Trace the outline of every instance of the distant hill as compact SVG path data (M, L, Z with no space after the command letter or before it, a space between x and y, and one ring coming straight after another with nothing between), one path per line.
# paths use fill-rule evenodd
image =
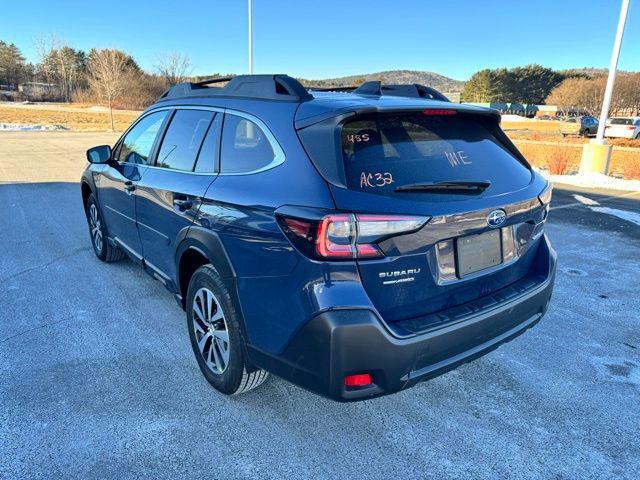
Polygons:
M424 71L397 70L372 73L316 80L306 79L298 79L305 85L319 87L354 86L359 85L365 81L378 80L385 84L406 84L417 83L432 87L442 92L461 92L465 82L453 79L436 73Z

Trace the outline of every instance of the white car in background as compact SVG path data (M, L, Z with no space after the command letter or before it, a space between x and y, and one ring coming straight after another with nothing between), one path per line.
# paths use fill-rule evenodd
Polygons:
M604 134L606 137L619 138L631 138L640 139L640 117L618 117L609 119L606 125Z

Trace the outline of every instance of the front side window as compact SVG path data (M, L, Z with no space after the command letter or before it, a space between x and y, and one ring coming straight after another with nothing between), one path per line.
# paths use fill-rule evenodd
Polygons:
M157 159L156 166L184 171L192 171L203 140L215 113L211 111L186 109L176 111L166 132Z
M118 154L118 161L145 165L149 163L149 158L156 137L168 112L169 111L159 111L146 116L141 120L127 133L122 142Z
M236 115L226 114L224 119L220 157L220 169L222 173L245 173L255 171L265 167L275 159L275 153L266 135L256 123Z

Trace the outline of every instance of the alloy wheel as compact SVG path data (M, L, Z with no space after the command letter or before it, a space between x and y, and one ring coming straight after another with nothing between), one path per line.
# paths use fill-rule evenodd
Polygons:
M93 243L98 253L101 253L103 248L103 236L101 226L101 222L99 214L96 206L93 202L89 208L89 215L90 231Z
M207 367L216 374L222 374L228 366L230 353L229 335L221 305L211 290L207 288L200 288L195 294L192 306L192 321L199 352Z

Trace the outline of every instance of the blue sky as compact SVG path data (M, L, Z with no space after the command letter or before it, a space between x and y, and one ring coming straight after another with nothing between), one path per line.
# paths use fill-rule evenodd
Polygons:
M424 1L254 0L254 69L256 73L276 72L311 78L322 78L395 69L429 70L463 80L481 68L508 67L536 62L554 68L608 66L620 5L620 0L499 0L473 1L462 0ZM246 0L211 0L207 2L114 0L97 2L87 1L32 1L4 1L0 18L0 39L17 44L30 61L36 60L34 40L39 36L54 33L75 48L116 47L130 52L143 68L152 70L158 52L175 51L187 53L194 67L193 74L245 72L247 68ZM619 67L628 70L640 70L640 0L632 0Z

